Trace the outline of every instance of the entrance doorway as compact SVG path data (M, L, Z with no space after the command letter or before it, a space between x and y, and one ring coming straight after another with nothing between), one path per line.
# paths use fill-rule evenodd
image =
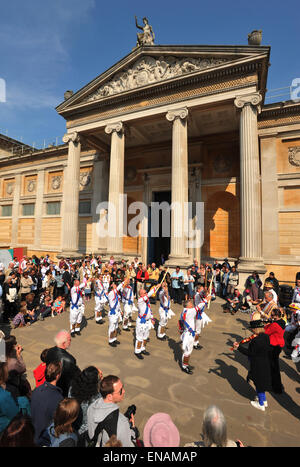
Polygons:
M151 208L150 206L148 217L149 221L148 224L149 228L148 233L148 263L156 262L156 265L161 265L161 255L163 255L166 262L170 253L170 237L162 237L162 219L163 213L161 210L159 213L159 237L151 237ZM154 192L152 201L159 203L166 202L171 206L171 191L163 191L161 192Z

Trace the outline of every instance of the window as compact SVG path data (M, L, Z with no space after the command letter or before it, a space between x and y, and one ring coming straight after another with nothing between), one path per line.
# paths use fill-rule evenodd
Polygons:
M35 203L29 203L27 204L23 204L22 209L22 215L25 216L34 216Z
M46 214L49 215L60 215L60 210L61 202L59 201L57 202L50 202L46 203Z
M11 217L12 215L12 205L3 205L1 209L1 216L4 217Z
M80 201L79 204L79 214L91 214L91 202L90 200L86 200L84 201Z

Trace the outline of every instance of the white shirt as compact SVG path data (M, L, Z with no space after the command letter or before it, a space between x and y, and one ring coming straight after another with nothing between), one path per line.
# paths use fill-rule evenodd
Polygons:
M118 289L113 289L109 292L108 296L108 300L110 309L109 315L114 308L115 306L115 311L116 313L120 311L121 310L120 305L120 298L118 294L118 291L122 290L123 284L122 282L117 288Z
M147 294L142 297L139 297L138 302L138 311L137 324L140 324L141 320L141 319L145 314L146 316L145 317L146 321L147 321L153 318L152 310L151 309L149 299L153 294L154 293L154 289L150 290Z
M71 302L72 300L71 306L72 308L72 303L75 304L77 302L77 306L81 306L83 304L82 293L81 289L82 289L86 286L84 285L86 284L82 283L78 286L74 286L72 287L70 292L71 296ZM78 301L78 303L77 300L78 293L80 293L80 295Z

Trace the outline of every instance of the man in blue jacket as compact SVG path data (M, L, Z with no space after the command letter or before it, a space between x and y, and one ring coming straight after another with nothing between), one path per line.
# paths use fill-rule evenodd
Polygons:
M35 431L35 441L37 445L42 446L47 445L47 440L44 432L52 422L54 413L60 401L63 400L62 390L56 385L61 375L62 369L62 364L59 362L52 362L47 365L45 371L45 380L44 384L38 387L33 391L31 399L31 414Z

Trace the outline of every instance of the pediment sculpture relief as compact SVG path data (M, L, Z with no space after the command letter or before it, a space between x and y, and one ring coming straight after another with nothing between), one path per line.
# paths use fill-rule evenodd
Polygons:
M213 67L224 63L228 61L227 59L213 58L193 58L187 57L185 58L167 57L162 56L158 58L147 56L141 58L130 67L114 75L112 79L104 84L95 92L84 99L84 102L93 101L150 84L180 76Z

